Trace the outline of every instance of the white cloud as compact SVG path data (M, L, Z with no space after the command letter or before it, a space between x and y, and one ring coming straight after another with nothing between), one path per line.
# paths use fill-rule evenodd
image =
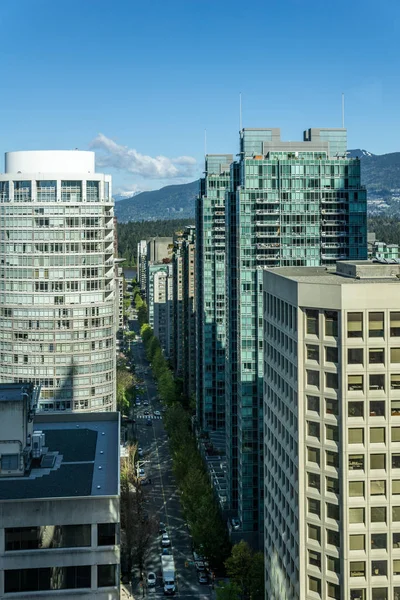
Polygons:
M193 157L187 156L183 156L175 158L170 158L163 156L159 156L153 157L141 154L136 150L118 144L101 133L90 143L90 148L103 151L96 155L96 165L99 167L114 168L138 175L144 178L159 179L165 178L169 179L183 177L191 177L195 174L196 161Z

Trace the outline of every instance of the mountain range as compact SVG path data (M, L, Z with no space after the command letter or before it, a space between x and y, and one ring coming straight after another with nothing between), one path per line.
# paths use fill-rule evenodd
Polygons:
M166 186L158 190L136 193L133 197L120 199L116 204L115 212L119 222L140 221L162 219L166 220L177 219L193 218L195 211L195 201L199 188L199 180L186 184ZM366 186L368 194L368 211L370 215L383 215L400 216L400 152L376 155L364 149L354 149L347 152L348 157L352 158L359 157L361 161L362 184Z

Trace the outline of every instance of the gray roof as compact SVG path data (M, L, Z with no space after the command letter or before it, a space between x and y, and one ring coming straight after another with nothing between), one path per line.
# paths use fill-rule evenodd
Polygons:
M47 451L55 455L54 467L49 468L33 468L26 476L0 479L0 500L7 500L99 496L114 496L119 494L119 413L98 413L79 415L69 414L60 415L54 414L38 415L34 424L34 430L44 432Z
M0 385L0 401L22 401L25 394L31 394L33 388L32 384L26 383L5 383Z

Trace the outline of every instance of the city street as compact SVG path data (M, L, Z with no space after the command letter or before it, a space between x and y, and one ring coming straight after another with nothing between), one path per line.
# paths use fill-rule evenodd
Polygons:
M191 538L182 514L178 492L172 472L172 463L162 417L152 417L152 426L147 425L147 417L143 414L146 409L152 414L154 410L161 411L162 407L157 400L157 389L153 379L150 366L145 357L143 342L134 342L130 345L137 375L144 380L145 394L141 398L141 406L134 408L135 430L139 445L143 450L140 466L145 470L146 478L152 481L144 486L147 503L146 508L150 517L154 516L157 526L161 522L165 523L170 538L176 573L177 597L207 600L213 597L214 593L209 584L199 584L195 565L188 565L193 559ZM145 597L164 598L161 573L161 536L156 532L147 560L146 573L153 571L157 577L157 584L155 588L142 587L139 581L135 582L133 593L135 598ZM129 324L137 330L137 321ZM149 406L142 405L145 400L149 401Z

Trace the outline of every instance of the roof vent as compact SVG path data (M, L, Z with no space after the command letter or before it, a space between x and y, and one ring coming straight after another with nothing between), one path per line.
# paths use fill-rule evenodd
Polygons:
M32 435L32 457L33 459L37 459L41 457L44 452L45 440L45 434L41 431L34 431Z

